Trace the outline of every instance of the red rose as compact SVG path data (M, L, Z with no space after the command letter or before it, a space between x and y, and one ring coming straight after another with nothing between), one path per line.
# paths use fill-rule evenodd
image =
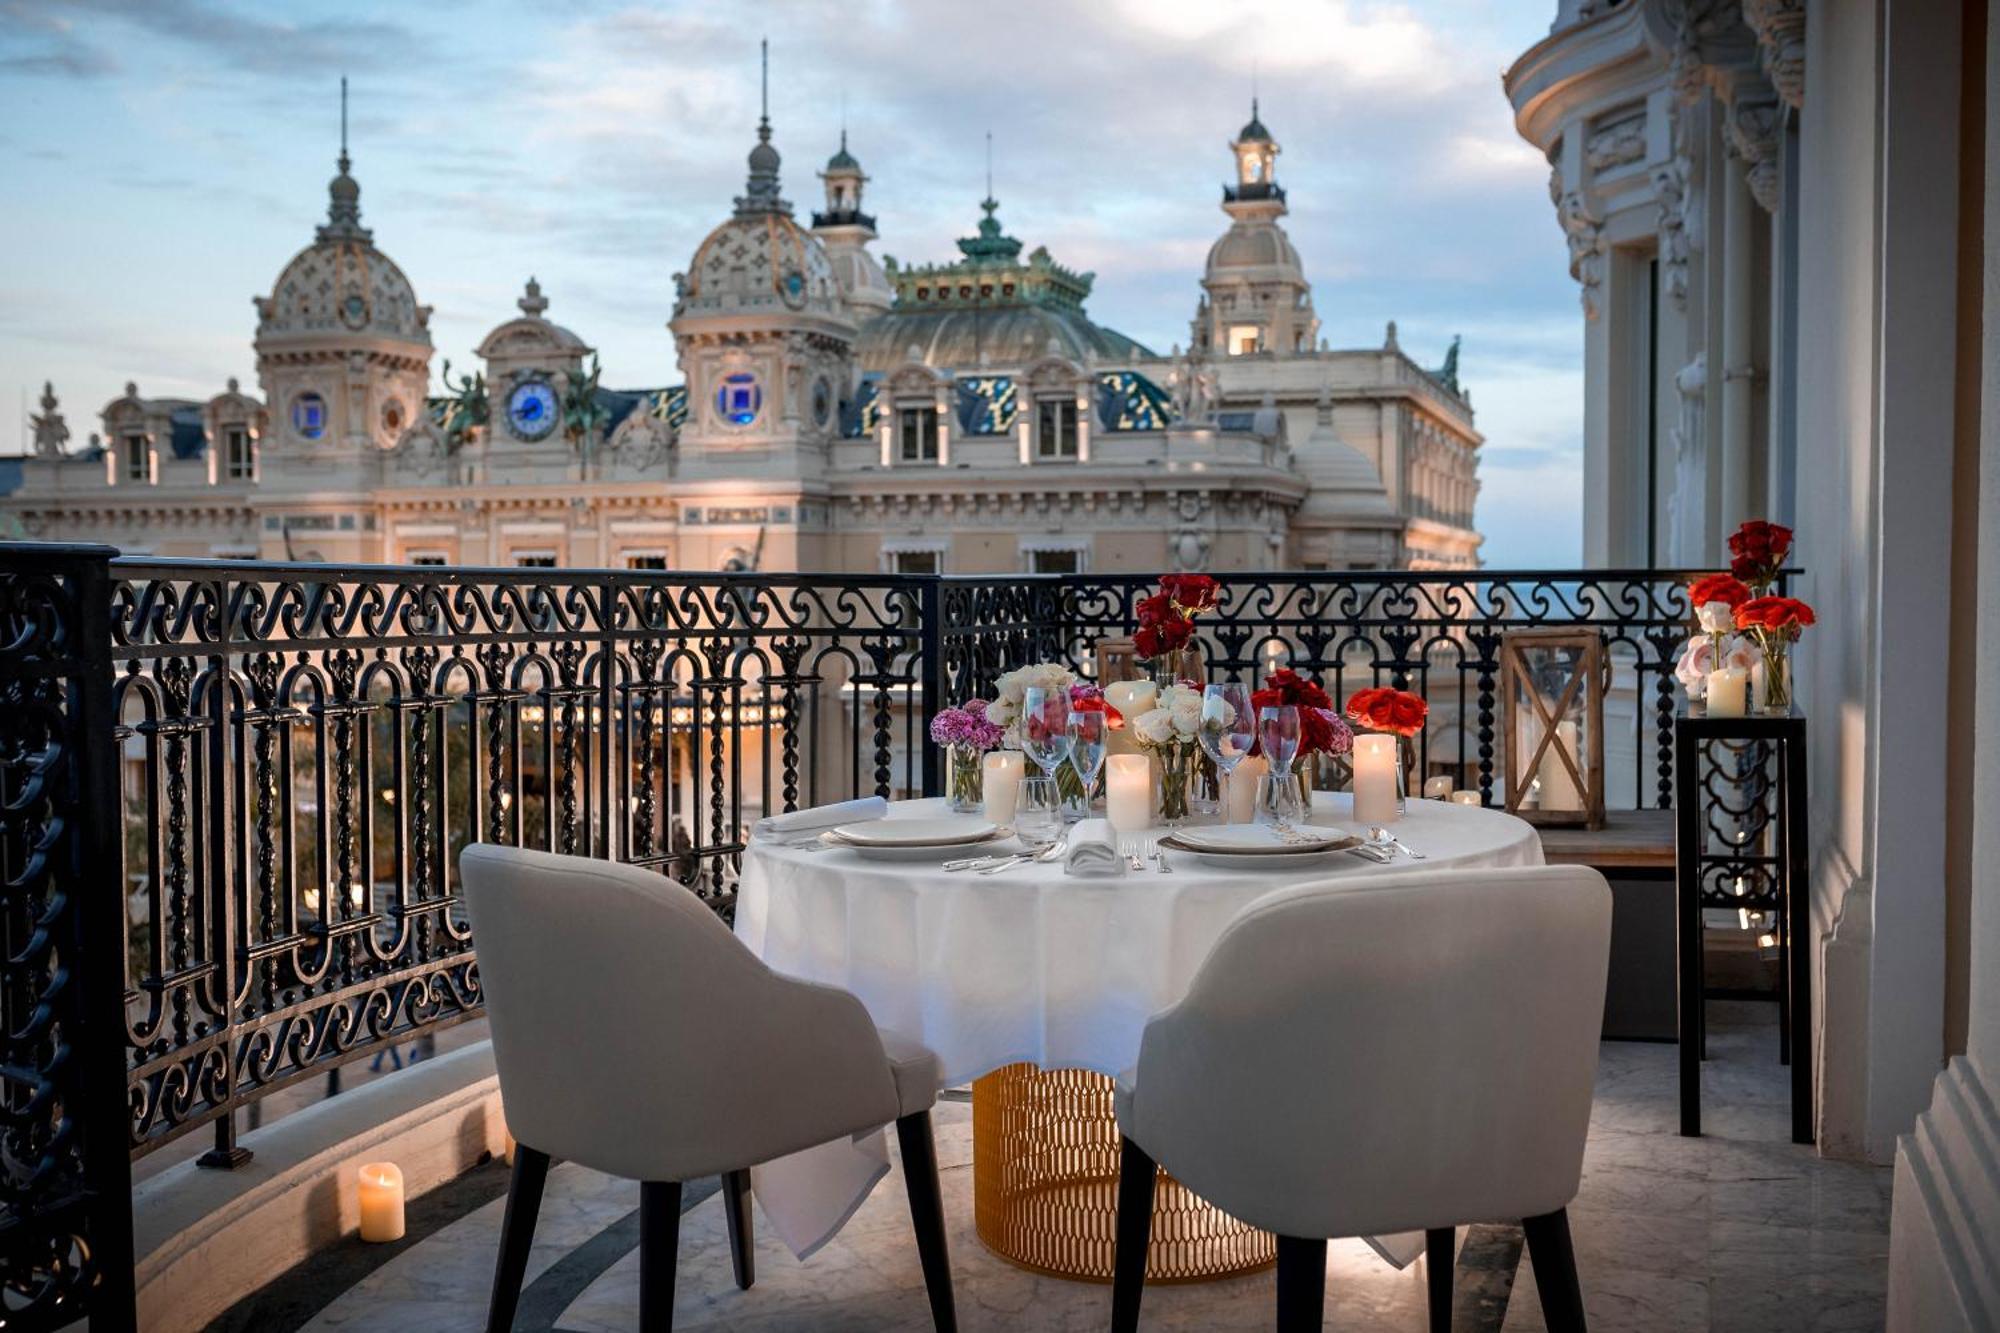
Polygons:
M1757 588L1774 582L1791 550L1793 533L1789 528L1763 520L1751 520L1744 523L1729 539L1729 548L1732 554L1731 571L1739 579Z
M1346 711L1349 717L1374 730L1412 737L1422 730L1428 713L1427 702L1415 694L1387 687L1372 687L1357 691L1349 698Z
M1809 605L1798 599L1779 596L1765 596L1752 599L1735 608L1736 628L1776 634L1788 639L1797 639L1803 629L1816 623L1816 617Z
M1219 593L1219 585L1215 579L1205 574L1177 574L1163 576L1160 581L1163 592L1182 614L1191 616L1214 609Z
M1193 627L1189 621L1176 617L1170 617L1164 620L1145 624L1134 634L1135 651L1142 657L1156 658L1184 647L1193 638Z
M1689 603L1697 609L1712 602L1722 602L1734 609L1753 596L1751 589L1735 574L1711 574L1695 581L1689 589Z
M1135 613L1137 624L1141 626L1156 625L1166 621L1179 618L1174 611L1170 595L1164 591L1142 599L1136 604Z

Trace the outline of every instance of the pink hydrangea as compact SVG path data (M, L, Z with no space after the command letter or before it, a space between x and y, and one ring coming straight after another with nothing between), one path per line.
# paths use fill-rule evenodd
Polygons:
M987 701L973 699L960 706L944 708L930 720L929 733L931 740L939 745L965 745L980 751L991 750L1000 744L1005 734L1004 728L987 717Z

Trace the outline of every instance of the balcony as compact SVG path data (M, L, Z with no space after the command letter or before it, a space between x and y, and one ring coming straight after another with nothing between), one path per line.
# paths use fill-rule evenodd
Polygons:
M476 946L460 898L457 852L479 841L634 862L732 915L749 827L759 816L870 793L911 797L942 790L924 722L945 702L982 694L1012 665L1050 659L1091 674L1097 642L1126 634L1153 579L1136 576L879 577L293 565L124 559L104 547L0 547L7 917L5 1091L13 1143L43 1163L8 1184L4 1252L23 1327L60 1327L88 1298L105 1328L136 1300L143 1327L194 1327L243 1301L228 1327L291 1327L277 1305L295 1296L349 1327L478 1327L506 1140L484 1035ZM1613 804L1662 822L1672 801L1673 658L1686 634L1685 575L1655 570L1234 575L1200 640L1210 678L1256 678L1281 665L1318 677L1337 698L1376 683L1422 692L1433 706L1415 749L1420 769L1499 804L1506 744L1498 703L1502 635L1517 627L1594 626L1609 649L1606 785ZM1672 1136L1672 1047L1606 1040L1581 1211L1604 1213L1582 1245L1591 1298L1694 1309L1721 1284L1754 1285L1762 1177L1784 1181L1783 1242L1835 1245L1855 1261L1814 1289L1829 1312L1879 1301L1884 1173L1819 1161L1783 1143L1784 1089L1770 1005L1733 1004L1712 1030L1711 1138ZM574 1327L630 1324L630 1202L621 1183L563 1167L550 1186L575 1212L543 1240L564 1249L530 1294ZM683 1297L733 1327L792 1327L825 1271L772 1254L764 1266L778 1295L736 1324L715 1277L719 1204L691 1191ZM906 1236L868 1221L898 1205L878 1195L836 1248L838 1269L902 1274L838 1307L861 1327L923 1315ZM389 1261L353 1239L353 1162L387 1150L413 1165L423 1234ZM990 1327L1025 1300L1085 1320L1102 1290L1019 1275L967 1234L952 1249ZM1460 1297L1514 1328L1532 1309L1517 1228L1472 1232ZM1165 1294L1152 1308L1217 1328L1262 1324L1241 1280ZM1383 1310L1420 1310L1422 1282L1353 1252L1336 1267ZM954 1232L967 1231L964 1098L947 1093L939 1127ZM1650 1215L1656 1192L1686 1202L1669 1220ZM81 1237L93 1261L77 1266L61 1237ZM398 1274L425 1271L421 1298Z

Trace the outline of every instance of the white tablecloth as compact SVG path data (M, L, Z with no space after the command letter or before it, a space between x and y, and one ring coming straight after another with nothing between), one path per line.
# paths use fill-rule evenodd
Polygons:
M1228 922L1264 894L1302 883L1375 880L1420 869L1541 865L1541 844L1531 825L1501 812L1415 799L1393 831L1427 859L1376 865L1343 853L1290 872L1221 870L1184 853L1169 853L1172 875L1148 869L1109 879L1065 877L1059 864L1021 866L992 876L944 872L934 863L871 861L850 850L787 848L754 838L744 856L736 916L737 935L778 971L850 989L863 1001L878 1025L920 1040L940 1056L948 1085L962 1083L1007 1064L1026 1061L1046 1069L1083 1068L1114 1076L1135 1064L1146 1020L1179 999ZM886 1168L886 1149L865 1142L759 1170L756 1187L779 1232L802 1254L824 1243ZM1311 824L1353 827L1347 794L1314 793ZM941 800L893 803L889 818L943 814ZM853 1160L848 1171L828 1158L842 1153Z

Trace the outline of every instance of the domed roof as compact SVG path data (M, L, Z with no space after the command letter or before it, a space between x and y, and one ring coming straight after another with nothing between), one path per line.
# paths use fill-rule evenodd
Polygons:
M523 314L505 322L490 332L476 350L476 354L489 361L498 356L540 354L559 360L579 358L593 350L574 332L543 317L549 304L536 279L531 276L526 285L523 296L517 303Z
M700 243L687 272L674 315L760 308L840 315L844 313L840 290L822 243L784 211L738 213L718 226Z
M859 172L861 168L860 163L848 150L846 130L842 129L839 149L826 162L826 172L840 171Z
M1253 97L1251 118L1243 127L1237 137L1237 142L1272 142L1272 135L1260 120L1257 99Z
M1322 395L1315 428L1294 451L1295 462L1310 486L1296 518L1310 524L1328 524L1359 519L1395 519L1396 514L1383 481L1374 464L1357 447L1341 439L1333 429L1330 399Z
M892 309L870 320L863 327L854 352L864 371L887 371L905 363L913 346L924 363L939 370L972 371L984 366L1021 368L1049 354L1052 345L1059 354L1084 363L1124 363L1153 353L1125 335L1096 324L1079 311L1052 306L1026 303L985 309L920 307Z
M1302 272L1302 260L1283 229L1274 222L1261 219L1236 221L1212 246L1207 259L1207 270L1212 274L1220 269L1281 267Z
M413 287L401 268L374 246L371 232L359 224L359 185L350 173L350 161L344 149L338 160L339 171L329 184L329 221L317 229L314 243L296 255L279 274L269 298L257 298L260 339L271 335L344 334L389 337L430 345L427 324L431 308L418 304Z

